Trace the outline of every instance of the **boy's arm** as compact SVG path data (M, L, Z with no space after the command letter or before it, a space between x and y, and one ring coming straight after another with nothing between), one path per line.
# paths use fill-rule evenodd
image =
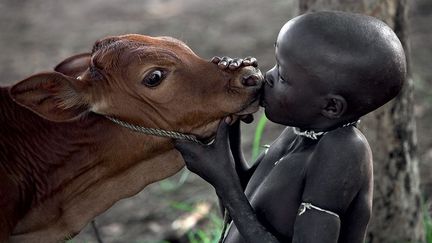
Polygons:
M253 209L244 193L239 181L237 181L225 188L220 189L216 187L216 192L223 203L225 207L228 211L230 216L234 222L238 230L247 243L260 243L264 242L269 243L279 243L279 240L265 227L261 223L258 219ZM227 187L230 190L226 190Z
M256 168L264 157L264 153L261 154L256 160L252 166L250 166L245 159L243 153L241 146L241 136L240 121L238 121L229 127L229 137L230 149L231 149L235 165L235 169L237 173L240 180L241 185L244 190Z
M197 174L213 186L223 203L244 239L250 243L256 243L269 242L267 243L279 242L258 220L254 211L244 193L239 179L236 173L232 154L229 147L228 129L228 125L223 121L219 127L215 142L209 146L197 144L192 142L176 140L175 146L181 153L189 170Z
M229 142L232 154L234 161L234 166L240 181L243 191L244 191L253 173L260 162L264 156L262 153L257 159L255 163L251 167L247 162L244 157L244 155L241 146L241 136L240 121L236 121L234 124L229 127ZM219 197L219 205L223 216L225 208L221 199Z
M356 197L359 197L359 192L371 178L371 170L368 166L371 159L367 144L359 137L341 129L327 134L319 141L315 150L309 162L301 205L295 222L294 229L293 242L300 243L313 243L317 242L324 243L338 242L338 238L341 234L341 225L340 216L347 212L348 208ZM344 225L354 232L357 232L356 236L358 239L352 239L348 242L363 242L367 223L369 218L369 212L366 199L356 205L362 204L362 208L366 209L357 219L365 222L354 225Z

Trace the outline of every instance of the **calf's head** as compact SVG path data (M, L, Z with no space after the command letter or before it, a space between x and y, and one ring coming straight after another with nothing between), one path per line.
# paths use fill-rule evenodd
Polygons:
M221 70L214 64L199 57L181 41L168 37L152 37L140 35L126 35L105 38L96 42L91 53L78 55L68 58L57 66L54 72L43 73L32 76L13 86L9 91L14 100L48 120L59 122L72 120L91 112L114 117L138 125L195 134L202 138L207 138L213 135L221 118L228 115L250 113L258 109L258 91L261 85L262 77L261 73L253 67L246 67L235 71Z

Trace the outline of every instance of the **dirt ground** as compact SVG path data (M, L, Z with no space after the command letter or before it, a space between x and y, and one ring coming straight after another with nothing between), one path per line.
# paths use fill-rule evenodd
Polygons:
M202 57L209 58L215 55L244 56L252 55L258 58L262 70L267 70L274 64L273 45L276 36L282 24L296 14L297 6L292 0L278 0L260 1L256 0L216 1L188 0L78 0L71 1L60 0L1 0L0 5L0 84L4 85L13 83L34 73L50 69L67 57L74 54L89 51L94 41L105 36L129 33L138 33L156 36L161 35L169 35L183 40ZM120 201L109 210L95 219L105 242L160 242L167 237L167 231L174 220L187 213L188 207L192 207L199 202L210 202L213 206L216 200L214 191L199 178L183 170L177 175L162 182L153 184L134 197ZM419 155L424 190L428 191L432 182L429 175L432 168L432 141L430 137L432 126L432 72L430 62L432 55L432 2L428 0L413 1L411 16L412 65L413 77L416 83L416 96L417 100L415 112L418 127ZM253 133L256 123L243 127L245 153L249 158ZM283 127L270 123L266 128L263 143L269 143L278 135ZM72 242L96 242L92 229L88 225Z

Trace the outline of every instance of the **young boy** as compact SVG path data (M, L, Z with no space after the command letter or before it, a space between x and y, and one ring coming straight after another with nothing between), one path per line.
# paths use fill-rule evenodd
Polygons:
M317 12L299 16L286 23L278 35L275 47L276 66L267 72L263 89L262 102L266 115L271 121L288 126L250 169L244 161L240 149L238 123L230 127L226 124L234 122L230 118L221 123L214 145L203 146L187 142L177 141L176 146L182 154L189 169L202 177L214 186L219 197L233 220L223 242L229 243L308 242L326 243L330 242L363 243L371 214L373 179L371 151L365 138L355 125L360 117L378 108L396 96L402 87L406 72L405 55L400 42L393 31L382 22L372 17L342 12ZM219 63L220 68L237 68L251 63L236 59L223 58Z

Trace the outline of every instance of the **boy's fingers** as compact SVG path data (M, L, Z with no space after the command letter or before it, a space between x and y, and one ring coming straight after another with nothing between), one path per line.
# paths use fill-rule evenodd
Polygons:
M226 69L228 66L228 62L226 60L222 60L218 63L218 67L221 69Z
M240 134L240 120L238 120L235 122L231 125L230 124L229 131L229 136L231 137L236 136Z
M231 60L233 59L227 56L223 56L221 59L221 61L225 61L229 63L229 62L233 61Z
M230 69L233 70L237 69L238 68L242 65L243 61L244 60L240 58L236 58L232 60L229 66Z
M242 66L252 66L257 67L258 65L257 59L253 57L249 56L243 59L241 58L235 58L233 59L229 57L225 56L224 57L214 56L211 60L211 62L217 64L220 69L224 69L228 68L232 70L234 70Z
M245 66L252 66L257 67L258 65L257 59L253 57L249 56L245 58L243 62Z
M229 59L231 58L226 57L222 57L222 58L218 64L218 67L222 69L223 69L227 68L229 64Z
M224 57L223 56L218 64L219 68L221 69L225 69L229 66L233 59L229 57L225 56Z
M225 119L221 121L219 125L216 137L216 141L220 142L221 141L225 140L228 141L229 124L227 123L226 123Z
M211 60L212 63L218 64L221 60L222 59L218 56L214 56Z
M240 117L240 120L248 124L253 122L254 118L252 114L247 114L249 115L244 115Z
M195 150L199 149L199 148L196 143L187 140L177 139L174 142L174 147L178 150L182 152L194 151Z
M229 141L230 147L232 152L236 154L241 153L241 135L240 120L237 120L236 122L229 127L229 132L228 137L229 135Z
M246 66L252 65L251 64L250 58L252 57L246 57L245 59L244 57L243 64Z
M228 124L232 124L231 123L233 119L232 116L228 116L224 118L224 122Z
M256 58L252 58L251 61L252 66L254 67L258 67L258 62Z

